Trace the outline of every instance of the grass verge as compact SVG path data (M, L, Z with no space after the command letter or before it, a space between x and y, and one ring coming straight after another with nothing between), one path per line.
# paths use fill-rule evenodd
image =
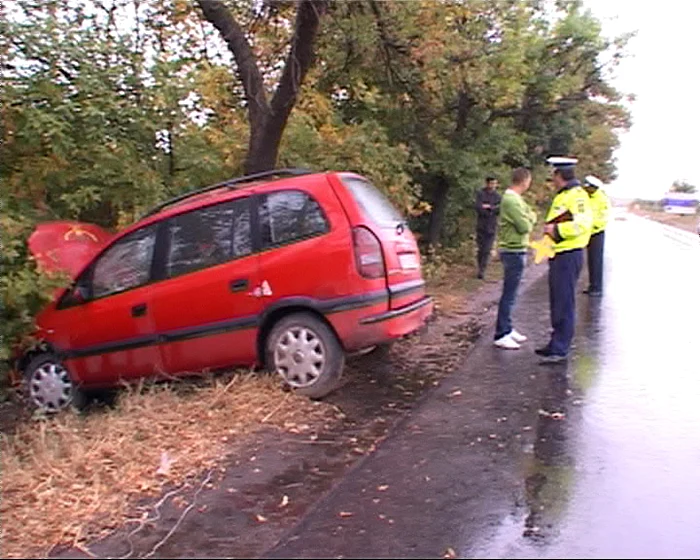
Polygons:
M150 495L159 495L166 486L180 485L212 468L249 435L267 425L299 434L334 414L333 407L283 391L277 381L268 376L238 374L195 384L188 382L142 386L124 393L115 408L82 416L71 413L21 424L13 435L4 435L1 442L2 492L0 514L3 557L44 557L56 544L67 544L79 547L83 541L99 537L127 521L137 499Z
M631 209L632 213L668 225L682 229L693 233L697 233L697 227L700 216L696 215L683 215L666 213L662 211L658 211L639 209L640 210Z

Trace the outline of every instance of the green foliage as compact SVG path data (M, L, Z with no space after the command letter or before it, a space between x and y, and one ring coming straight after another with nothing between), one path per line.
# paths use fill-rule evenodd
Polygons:
M34 342L31 337L35 316L50 300L53 290L65 285L65 277L40 274L28 252L26 242L36 223L34 213L31 208L7 197L3 189L0 194L0 385L5 382L8 363L13 357L13 349L18 347L29 348Z

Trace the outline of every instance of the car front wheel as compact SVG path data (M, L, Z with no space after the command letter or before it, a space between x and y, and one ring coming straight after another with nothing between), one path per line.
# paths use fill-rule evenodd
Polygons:
M72 406L78 409L84 408L86 400L85 393L78 388L71 379L70 374L55 355L48 353L44 353L33 358L29 363L24 372L25 394L33 408L49 413L54 413Z
M308 313L297 313L283 318L273 328L266 340L266 361L267 369L279 375L287 385L300 394L313 398L321 398L333 391L337 387L344 365L344 352L333 331L323 321Z

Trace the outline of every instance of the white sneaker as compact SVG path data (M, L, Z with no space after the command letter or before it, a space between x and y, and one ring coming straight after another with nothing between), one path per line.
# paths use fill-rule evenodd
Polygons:
M509 336L516 342L519 343L523 343L527 341L527 337L514 329L510 332Z
M494 345L500 348L507 349L511 349L516 350L520 348L520 346L511 336L511 334L503 336L499 339L494 341Z

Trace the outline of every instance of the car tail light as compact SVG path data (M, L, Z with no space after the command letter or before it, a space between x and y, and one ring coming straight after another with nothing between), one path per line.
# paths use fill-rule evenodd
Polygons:
M369 230L363 227L357 227L353 229L353 241L357 268L359 273L366 278L380 278L385 276L385 271L384 260L381 245L379 239Z

